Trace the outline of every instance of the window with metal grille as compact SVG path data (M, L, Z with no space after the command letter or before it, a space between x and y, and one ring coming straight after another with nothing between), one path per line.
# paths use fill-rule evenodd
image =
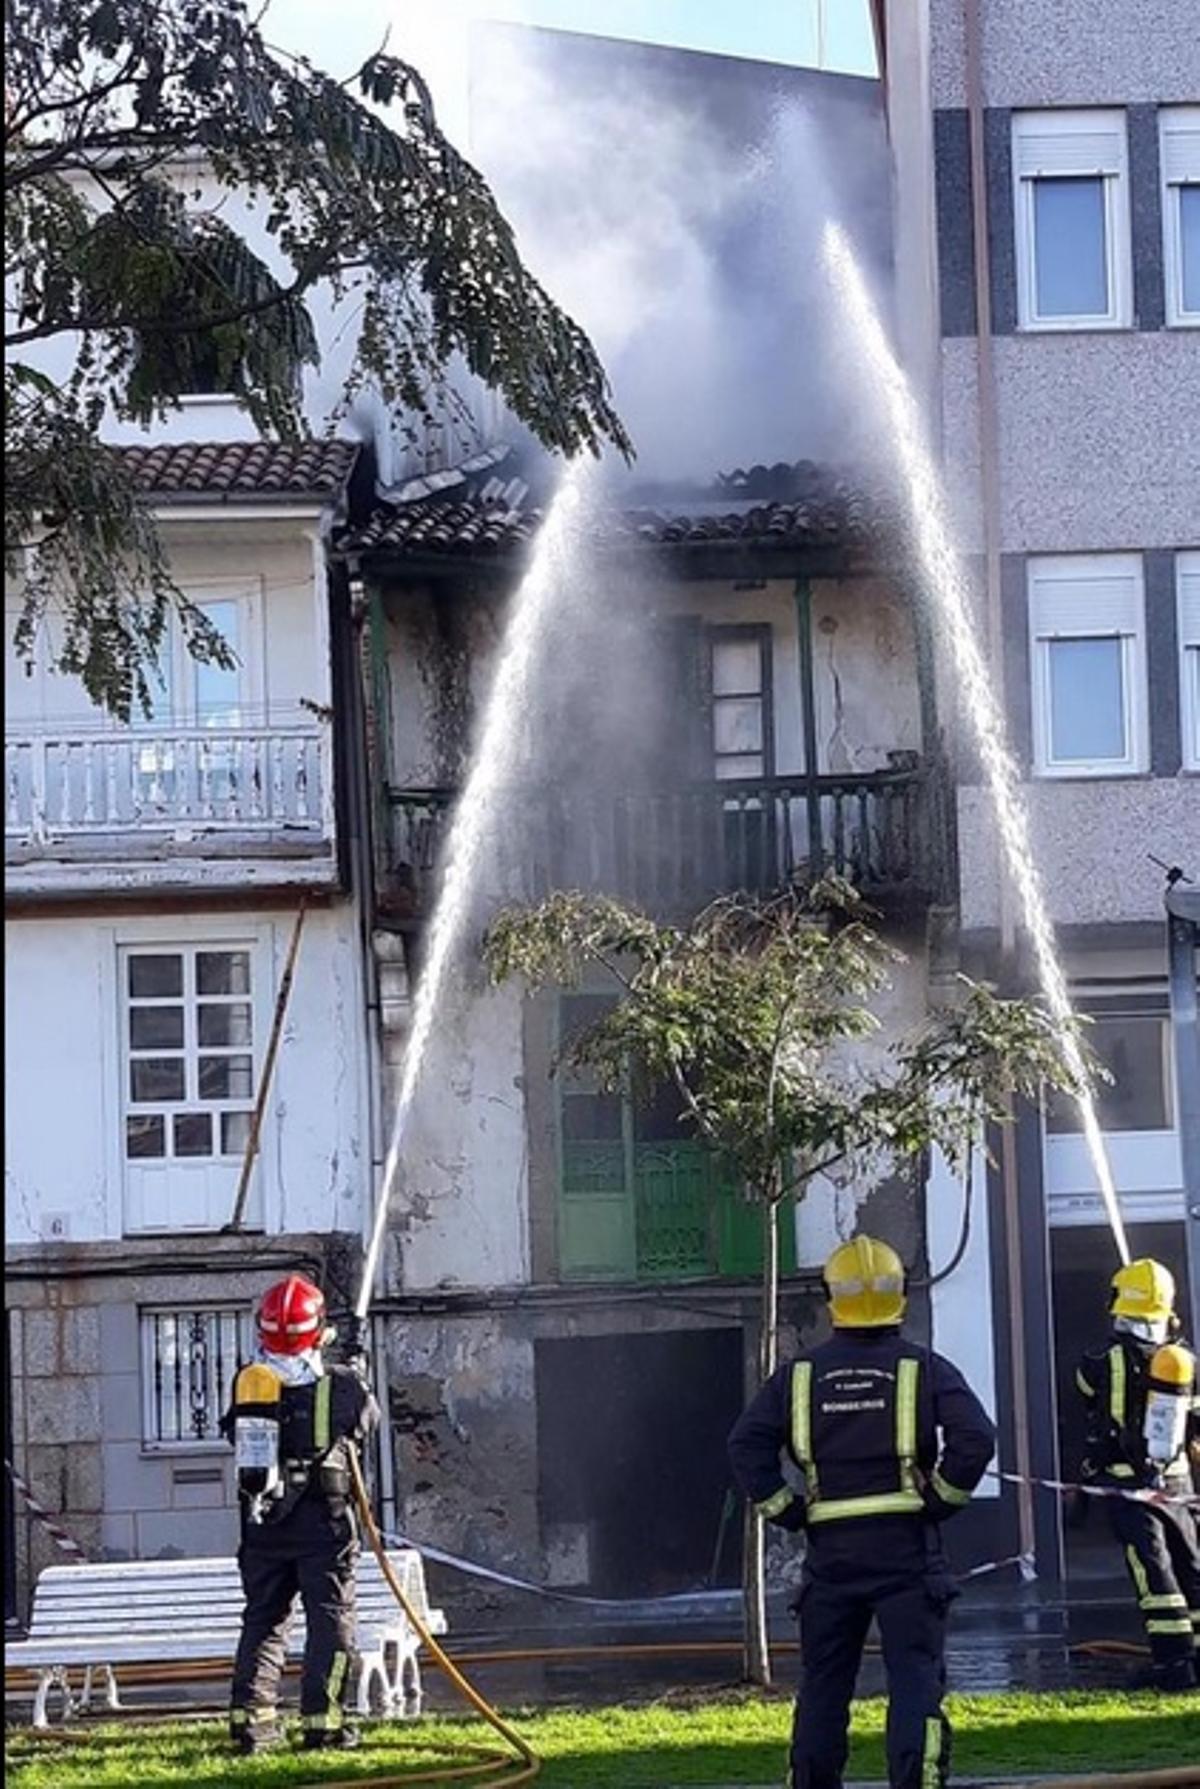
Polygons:
M251 1310L231 1306L205 1309L143 1309L141 1316L143 1396L143 1442L148 1447L210 1446L220 1440L220 1419L230 1405L236 1369L251 1355L255 1343Z
M127 1161L240 1158L246 1146L254 1089L253 951L248 944L130 949L123 953L122 974L124 1044L124 1151Z

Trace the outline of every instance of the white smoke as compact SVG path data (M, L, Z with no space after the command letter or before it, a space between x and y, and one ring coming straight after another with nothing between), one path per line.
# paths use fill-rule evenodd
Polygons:
M799 109L838 172L842 211L876 267L888 260L887 154L879 96L864 82L706 56L504 26L480 26L472 38L471 149L516 231L522 255L558 302L588 330L606 365L620 410L636 442L641 475L667 479L705 477L737 463L848 458L846 411L827 375L819 260L802 191L811 176L790 121Z

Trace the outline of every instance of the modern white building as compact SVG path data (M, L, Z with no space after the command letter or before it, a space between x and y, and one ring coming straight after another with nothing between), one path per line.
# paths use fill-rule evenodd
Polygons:
M904 352L941 451L960 544L978 578L980 613L1022 777L1035 845L1074 1000L1095 1022L1089 1038L1115 1079L1100 1095L1100 1113L1133 1252L1163 1258L1186 1288L1183 1172L1167 997L1166 869L1200 875L1200 340L1200 45L1189 0L1039 6L1031 0L879 0L878 11L894 168L897 311ZM994 1181L991 1214L997 1245L984 1298L994 1315L1006 1454L1013 1458L1024 1430L1034 1472L1071 1478L1079 1465L1083 1422L1072 1384L1075 1356L1104 1330L1106 1283L1118 1260L1074 1110L1021 1113L1015 1154ZM1029 953L986 796L965 752L958 777L959 945L963 962L1016 988L1030 983ZM1057 1578L1066 1559L1058 1500L1039 1496L1034 1506L1039 1571Z

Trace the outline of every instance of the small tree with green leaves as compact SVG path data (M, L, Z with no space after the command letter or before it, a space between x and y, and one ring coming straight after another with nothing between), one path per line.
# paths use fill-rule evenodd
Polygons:
M270 44L268 7L213 0L6 0L5 127L6 570L20 581L23 602L15 644L28 657L50 601L59 606L56 667L79 675L93 699L122 717L149 701L148 677L173 610L196 657L229 660L219 636L174 584L153 517L121 460L98 444L104 413L146 424L198 389L228 391L266 435L289 439L302 432L301 375L321 357L310 304L320 290L345 303L341 327L355 330L355 353L341 402L369 388L412 430L433 414L469 443L470 415L446 372L457 360L493 388L545 446L569 455L609 442L630 450L597 356L583 331L559 309L521 261L513 233L482 177L442 133L421 74L381 49L345 82ZM50 378L38 352L58 341L68 367ZM254 240L235 200L257 208Z
M590 1070L608 1091L624 1086L632 1067L646 1083L674 1082L687 1125L728 1163L763 1216L763 1265L758 1370L764 1380L778 1365L779 1215L815 1181L835 1169L874 1180L936 1146L961 1170L990 1123L1005 1121L1013 1096L1037 1097L1045 1084L1072 1089L1054 1022L1035 1004L1004 999L963 978L957 1003L932 1017L920 1034L869 1052L863 1045L882 1028L871 1004L885 989L900 954L871 926L869 912L846 884L829 880L810 892L757 903L740 897L718 900L685 927L660 923L607 898L558 892L536 907L507 910L494 921L485 940L485 959L495 983L520 975L531 988L576 986L584 972L602 970L618 994L612 1009L565 1047L564 1064ZM769 1683L763 1522L747 1511L744 1554L745 1664L752 1681Z

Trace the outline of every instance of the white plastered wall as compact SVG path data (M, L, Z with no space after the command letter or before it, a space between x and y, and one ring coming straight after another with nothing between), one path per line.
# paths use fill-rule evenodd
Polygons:
M191 523L164 521L162 530L175 582L196 601L244 594L250 597L251 634L238 648L243 665L243 695L250 721L277 724L316 723L300 701L329 704L330 678L325 587L317 582L318 553L323 556L316 516L282 521L257 521L225 516L214 506L209 520ZM6 591L5 662L6 728L13 733L59 727L92 728L115 724L93 705L79 679L47 669L61 641L61 620L51 612L43 624L35 656L28 662L17 658L12 636L20 606L19 590Z
M87 1242L120 1239L125 1224L119 1075L120 1029L116 966L120 946L248 940L264 952L268 1022L291 936L293 912L285 909L216 915L189 910L173 915L12 919L6 926L6 1024L9 1049L6 1077L6 1239L10 1246L54 1238ZM266 1233L359 1231L369 1149L363 1114L365 1083L359 941L351 906L341 904L308 912L269 1102L258 1169ZM259 1026L256 1055L260 1064L266 1028Z

